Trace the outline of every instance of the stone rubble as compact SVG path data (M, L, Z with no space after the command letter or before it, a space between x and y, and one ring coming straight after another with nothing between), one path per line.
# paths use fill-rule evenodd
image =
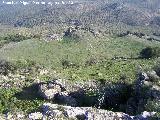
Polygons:
M71 119L92 120L146 120L150 117L156 114L156 112L149 112L145 111L140 115L134 116L130 116L127 114L120 112L115 112L99 109L98 109L91 107L80 107L62 106L57 104L45 103L44 103L42 107L43 114L46 116L50 117L50 119L59 118L63 116L67 118L65 119Z

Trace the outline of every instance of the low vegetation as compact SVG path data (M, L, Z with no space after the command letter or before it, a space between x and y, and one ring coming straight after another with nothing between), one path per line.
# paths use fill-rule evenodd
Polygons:
M20 34L9 34L7 35L6 35L2 37L0 37L0 47L2 47L6 44L8 44L12 42L19 42L25 40L33 38L29 36L25 36Z

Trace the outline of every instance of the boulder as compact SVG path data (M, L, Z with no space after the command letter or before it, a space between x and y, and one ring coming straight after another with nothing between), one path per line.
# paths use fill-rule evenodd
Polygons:
M59 34L49 34L45 36L44 35L44 39L46 42L55 41L60 41L62 38L63 37Z
M149 78L149 80L154 82L158 80L160 78L157 74L156 71L152 70L154 71L151 71L147 72L147 74Z
M149 80L149 78L147 74L148 73L143 72L139 74L139 80L143 81L144 80Z
M58 110L60 109L60 106L59 108L57 104L45 103L42 105L42 110L43 114L49 117L56 118L54 117L58 117L62 115L62 111ZM61 110L62 110L62 109L61 108Z
M141 73L139 76L139 77L136 82L135 89L136 96L138 99L143 98L143 99L146 98L160 99L160 86L154 84L156 83L153 82L158 82L156 81L160 78L159 77L155 71L150 71L152 72L145 73Z
M50 100L50 99L54 99L55 96L63 91L64 91L64 87L59 83L55 81L50 81L46 83L40 83L39 86L39 94L44 98Z

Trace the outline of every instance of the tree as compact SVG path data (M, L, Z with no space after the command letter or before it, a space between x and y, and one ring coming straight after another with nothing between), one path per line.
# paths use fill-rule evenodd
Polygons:
M147 47L143 49L142 50L140 53L140 57L143 58L147 59L152 58L160 57L160 48L158 47Z

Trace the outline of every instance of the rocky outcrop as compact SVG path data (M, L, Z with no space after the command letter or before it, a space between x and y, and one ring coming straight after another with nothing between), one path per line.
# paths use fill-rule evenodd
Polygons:
M137 99L141 99L143 94L142 92L143 92L142 88L143 89L145 85L144 83L148 80L149 80L149 79L148 75L144 72L143 72L141 73L140 73L137 80L136 79L135 88L135 96Z
M60 117L62 116L67 118L78 119L78 118L84 120L86 119L91 120L95 119L100 120L105 120L107 118L109 120L110 120L114 119L115 115L113 112L111 112L103 110L97 110L93 108L89 107L76 107L64 106L60 106L56 104L53 104L47 103L42 106L42 109L45 115L49 117L52 116L52 118L56 117ZM109 116L110 115L112 116Z
M134 89L132 97L127 101L126 110L127 113L131 114L144 111L147 110L153 111L157 111L157 107L159 106L159 102L158 104L154 104L154 106L153 106L149 104L148 105L148 101L159 101L160 99L160 86L156 83L160 80L159 77L155 71L149 71L147 72L141 72L138 77L134 86Z
M1 115L0 113L0 120L27 120L27 116L22 112L21 114L21 112L13 113L10 112L4 115Z
M145 111L145 105L148 99L150 98L155 99L160 99L159 95L160 91L159 86L155 86L150 80L150 76L156 76L155 72L151 71L146 73L144 72L140 73L137 80L134 86L123 83L112 84L110 83L104 83L93 81L95 80L84 82L85 83L80 83L69 85L69 83L65 84L57 80L46 83L43 83L39 85L42 86L38 88L42 89L43 87L43 90L41 90L41 94L44 98L53 100L55 103L63 105L67 105L73 107L77 107L76 108L84 106L90 106L90 107L94 106L99 109L96 110L98 110L103 108L106 109L111 108L128 113L132 115L137 113L137 112L141 113L141 112ZM59 112L57 113L57 109L53 109L56 113L53 114L60 114ZM48 91L50 92L45 92Z
M160 99L160 86L155 84L157 83L155 82L158 82L160 80L159 77L155 71L151 71L151 72L144 73L146 72L140 73L138 80L137 78L137 81L135 86L135 90L136 96L139 98L137 99L144 98L149 98L156 99Z
M76 99L69 95L69 93L66 89L62 84L62 83L57 80L52 80L54 81L50 81L46 83L40 83L39 86L39 91L38 89L40 96L41 96L46 99L48 100L52 100L57 103L62 104L73 106L77 106L78 104L76 100Z
M153 71L148 71L147 74L150 80L150 81L155 82L159 79L160 79L160 78L157 74L156 71L152 70Z
M5 115L0 115L0 120L62 120L72 120L70 119L77 120L147 120L155 115L155 112L148 112L146 111L142 112L142 114L134 116L131 116L127 114L120 112L114 112L106 110L93 108L94 107L76 107L57 105L59 104L44 103L41 107L41 112L36 112L26 115L23 113L8 113Z
M96 109L91 107L76 107L66 106L62 106L55 104L45 103L44 105L43 103L42 110L45 117L52 119L56 118L60 118L62 117L66 119L70 119L87 120L147 120L147 119L155 114L155 112L148 112L146 111L144 112L140 115L134 116L130 116L127 114L120 112L114 112L100 109Z
M55 81L50 81L46 83L40 83L39 86L39 91L38 89L40 96L42 96L44 98L50 100L48 99L53 99L59 94L63 91L65 90L63 86L59 83Z
M151 76L158 76L155 72L151 71L146 73L144 72L140 73L136 81L134 89L130 88L134 87L124 83L111 84L93 80L75 84L69 84L67 80L65 80L65 84L62 79L58 79L51 81L39 83L38 86L39 95L48 100L52 100L55 104L48 103L44 103L41 108L40 112L34 112L24 116L23 114L15 115L9 114L6 116L3 115L2 118L6 119L6 117L14 120L23 119L28 119L32 120L45 119L51 120L52 119L58 120L59 119L90 120L147 120L155 114L155 112L147 112L144 108L147 100L150 98L158 100L160 99L160 87L150 80ZM102 109L103 108L116 108L119 110L120 107L124 107L127 114L120 112L114 112ZM139 110L138 112L143 114L134 116L130 116L130 114L137 113L137 110ZM130 95L132 91L134 95ZM91 106L89 107L81 107L83 106ZM24 118L17 118L22 117Z

